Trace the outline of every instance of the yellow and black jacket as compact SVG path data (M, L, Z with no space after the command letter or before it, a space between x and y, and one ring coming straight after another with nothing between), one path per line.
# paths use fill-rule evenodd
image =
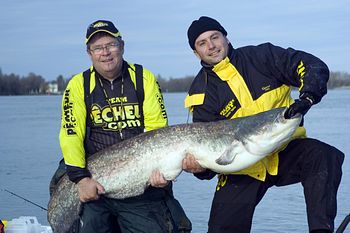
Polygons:
M293 86L299 88L300 97L306 96L311 97L314 103L318 103L327 91L327 82L329 78L329 70L325 63L313 55L300 51L295 50L291 48L285 49L275 46L270 43L267 43L256 46L249 46L235 49L229 44L229 53L227 57L219 63L214 66L209 66L202 61L202 68L195 78L190 88L188 95L185 100L185 106L193 112L193 122L201 122L216 121L229 118L230 119L247 116L279 107L290 106L294 101L291 96L291 90ZM266 177L266 171L272 175L276 175L278 171L278 152L267 157L254 165L234 174L245 174L260 180L264 181ZM305 137L306 133L305 129L301 125L295 133L294 138ZM213 172L208 171L207 173L197 174L198 178L208 179L214 176Z
M123 66L123 75L112 82L105 79L91 67L90 70L90 88L89 103L86 103L84 96L84 82L86 79L82 73L75 75L68 84L63 96L62 105L62 114L60 134L60 144L70 180L77 182L81 179L90 175L89 171L85 168L86 164L86 156L92 154L121 140L119 132L121 128L124 138L130 138L144 131L148 131L167 126L168 122L161 91L154 75L148 69L143 69L143 102L139 103L136 91L136 81L135 66L124 61ZM109 103L107 101L103 88L106 91ZM123 85L123 91L120 89Z

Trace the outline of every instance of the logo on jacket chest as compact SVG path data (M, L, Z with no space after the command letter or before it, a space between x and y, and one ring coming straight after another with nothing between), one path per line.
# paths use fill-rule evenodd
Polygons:
M234 99L231 99L225 107L220 111L220 115L225 117L226 118L230 118L230 117L235 110L237 109L236 102Z
M262 91L267 92L271 90L271 85L266 85L268 86L263 86L261 89Z
M117 102L114 98L110 100L110 105L102 106L102 107L97 104L93 104L91 108L91 112L92 122L95 126L99 126L106 130L117 130L126 128L141 127L140 116L140 111L138 103L127 103L127 98L117 98L122 102Z

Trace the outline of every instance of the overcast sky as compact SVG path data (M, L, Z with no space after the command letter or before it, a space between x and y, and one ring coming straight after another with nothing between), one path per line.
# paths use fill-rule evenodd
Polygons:
M156 74L166 78L170 77L177 78L196 74L199 68L199 61L194 55L187 42L187 29L191 22L202 15L206 15L217 19L227 30L228 36L234 47L258 44L268 41L283 47L291 47L309 52L319 57L327 63L331 71L344 71L350 73L350 3L346 0L248 0L244 1L228 0L170 0L72 0L0 0L0 68L4 74L14 73L25 77L30 71L42 76L47 80L55 80L60 73L67 78L88 68L91 63L85 51L85 35L87 26L94 21L100 19L105 19L113 21L122 34L126 46L125 59L130 62L142 64Z

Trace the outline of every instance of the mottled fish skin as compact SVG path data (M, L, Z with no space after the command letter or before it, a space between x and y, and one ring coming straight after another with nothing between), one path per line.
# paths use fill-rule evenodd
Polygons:
M104 196L121 199L142 194L149 184L149 178L153 170L159 169L168 180L173 180L182 172L182 160L188 152L196 156L197 161L204 167L220 173L232 173L243 169L252 165L290 141L301 120L301 116L286 120L284 116L285 107L272 110L247 117L214 122L185 124L171 126L144 133L136 137L118 143L89 157L87 163L88 168L93 178L103 185L106 191ZM60 181L48 204L48 220L54 233L66 233L78 216L80 204L76 185L69 180L66 174Z

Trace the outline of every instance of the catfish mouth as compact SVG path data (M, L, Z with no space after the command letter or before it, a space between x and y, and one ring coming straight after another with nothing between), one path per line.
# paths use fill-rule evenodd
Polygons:
M299 113L297 113L297 114L290 118L291 119L296 119L301 117L303 115Z
M285 107L283 111L278 114L273 121L273 123L285 123L288 119L285 118L285 115L288 110L288 107Z
M284 120L288 120L286 117L285 119L285 114L286 114L289 108L287 107L285 107L284 111L280 114L284 117L281 118ZM296 119L302 117L302 114L298 113L296 114L290 118L289 119Z

